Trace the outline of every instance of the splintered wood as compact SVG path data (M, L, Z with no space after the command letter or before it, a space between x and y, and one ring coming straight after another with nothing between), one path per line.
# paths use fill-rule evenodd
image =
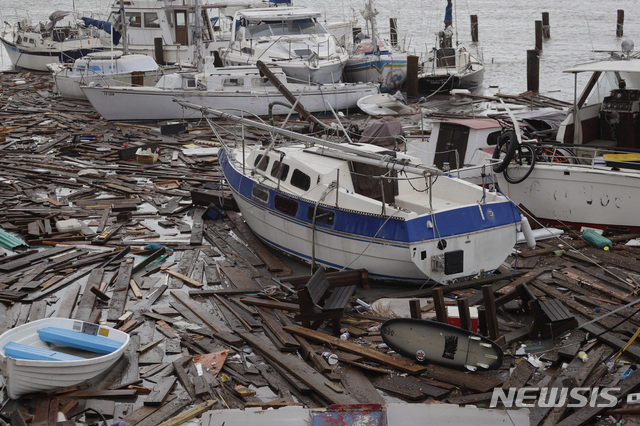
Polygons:
M573 234L531 250L521 246L495 273L433 289L380 284L370 289L366 269L326 273L330 287L358 286L340 321L343 339L326 328L308 329L294 322L301 308L295 292L309 281L308 269L271 251L249 228L239 213L228 211L225 218L213 219L211 203L224 210L235 207L215 156L187 157L181 153L185 145L214 139L211 129L191 127L182 135L163 135L156 124L105 123L88 104L53 97L49 74L1 74L0 195L3 206L0 216L0 333L41 318L60 317L109 325L129 333L131 339L124 355L108 372L90 382L32 397L9 400L3 391L0 416L16 425L55 424L60 412L69 417L86 410L85 421L97 421L93 409L113 422L124 421L128 425L178 425L196 418L210 419L214 409L299 406L315 408L336 404L384 404L390 395L412 403L476 404L486 409L495 389L508 393L511 388L619 387L619 401L639 388L639 373L621 379L630 364L640 363L636 339L640 324L640 248L623 245L638 234L609 233L614 246L611 252L598 251L575 237L570 244L582 253L567 251L560 258L555 251ZM414 317L460 323L463 327L494 338L505 352L500 368L490 371L457 370L399 355L386 345L378 327L388 318L409 315L409 306ZM574 408L569 403L554 408L537 406L531 409L531 424L585 424L604 414L638 413L635 408L622 403L614 410L601 407ZM227 140L234 143L241 134L256 144L269 135L244 131L221 121ZM370 304L382 296L401 300L405 310L365 309L355 298ZM160 157L155 164L138 163L135 153L139 146L158 146ZM308 127L294 120L288 124L298 128ZM525 101L552 102L536 96ZM25 84L13 85L18 76Z

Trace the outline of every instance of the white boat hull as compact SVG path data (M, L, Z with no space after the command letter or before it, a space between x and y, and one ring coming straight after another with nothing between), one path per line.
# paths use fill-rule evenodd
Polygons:
M269 104L275 102L289 102L278 92L271 91L241 92L213 92L190 90L163 90L154 88L98 87L84 87L84 93L97 111L107 120L159 120L189 118L199 118L203 115L198 111L181 107L172 99L179 99L237 115L246 114L269 115ZM329 104L335 110L354 108L358 98L379 92L376 85L370 84L342 84L333 86L309 86L304 90L292 90L293 94L300 97L300 102L309 112L330 112ZM285 114L289 112L289 108L279 105L273 105L273 114Z
M632 170L615 171L605 167L571 165L565 166L560 163L545 163L537 162L530 176L518 184L509 184L501 173L497 175L500 190L517 204L521 203L536 216L551 222L574 223L602 227L609 225L640 229L640 218L637 213L640 209L640 173ZM518 176L516 168L529 166L518 166L511 164L509 168L511 176Z
M103 50L97 39L92 40L87 38L64 42L64 44L58 43L52 43L50 48L29 49L22 46L18 46L10 41L3 38L0 38L11 61L14 66L31 70L42 71L48 71L47 64L52 63L71 63L76 59L90 53Z
M220 158L223 171L230 184L236 203L253 232L270 245L302 260L337 269L367 269L370 276L377 279L422 283L429 279L442 283L491 271L497 268L511 252L516 240L515 206L508 202L485 206L477 206L440 212L430 217L443 237L422 239L418 235L429 231L429 225L416 229L409 222L391 218L385 220L365 213L342 219L343 223L354 232L345 232L336 227L316 227L298 216L288 215L254 200L247 193L252 193L250 178L241 174L239 166L232 166L226 155L222 154ZM455 273L434 265L433 259L442 254L442 264L450 261L443 258L445 253L459 253L461 262ZM460 227L462 217L466 221L465 225L501 221L503 225ZM383 227L397 238L381 237ZM305 211L302 200L298 200L300 211ZM405 229L394 234L390 229ZM442 177L444 189L448 188Z
M7 331L0 336L0 366L7 388L7 393L10 398L15 399L25 394L46 391L80 384L103 373L113 365L123 354L129 342L129 334L107 327L100 327L101 333L108 333L108 337L123 343L115 352L81 360L65 361L47 361L16 359L6 356L3 349L8 342L13 342L46 348L46 344L39 339L37 330L44 327L56 327L73 330L74 326L81 326L84 322L65 318L47 318L34 321Z

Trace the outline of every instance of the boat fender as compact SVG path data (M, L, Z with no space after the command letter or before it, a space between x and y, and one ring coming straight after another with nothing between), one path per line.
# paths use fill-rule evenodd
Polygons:
M495 160L499 159L504 147L506 150L506 154L502 161L497 163L493 164L493 172L500 173L504 171L515 155L516 149L518 144L518 140L514 130L509 130L502 133L498 138L492 157Z
M521 228L526 241L527 245L530 249L534 249L536 246L536 241L531 227L527 217L521 215Z

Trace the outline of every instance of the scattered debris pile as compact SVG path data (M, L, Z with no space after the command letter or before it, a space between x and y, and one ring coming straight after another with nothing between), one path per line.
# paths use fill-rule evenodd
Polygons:
M491 415L518 406L510 389L528 388L530 424L584 424L599 416L619 418L639 412L624 399L640 385L640 376L631 367L640 361L640 350L634 342L639 328L640 247L624 244L638 234L609 233L612 247L608 252L591 247L575 232L518 252L493 275L444 287L420 289L369 283L365 271L327 272L325 278L293 273L294 264L275 255L256 238L236 212L217 168L217 155L211 149L212 132L191 122L187 133L163 134L158 127L104 122L86 104L66 102L51 96L49 76L3 74L0 107L2 134L0 165L0 247L0 332L34 320L54 316L93 322L104 322L130 334L131 342L124 357L105 375L83 385L11 400L3 393L1 419L11 424L81 424L106 418L110 422L124 421L128 425L176 425L200 417L202 424L217 424L212 410L292 407L316 408L334 405L376 404L377 413L393 401L436 402L489 408L497 389L502 395ZM380 297L400 299L413 317L459 324L497 342L505 352L501 367L490 371L463 371L400 356L387 348L379 328L389 318L407 314L371 306ZM578 408L568 399L557 406L537 403L550 389L619 388L611 394L621 403L609 406L588 391L587 406ZM158 155L157 161L139 161L135 153L141 148ZM69 420L58 422L59 412Z

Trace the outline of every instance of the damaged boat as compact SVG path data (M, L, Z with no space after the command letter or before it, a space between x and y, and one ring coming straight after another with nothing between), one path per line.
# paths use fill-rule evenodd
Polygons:
M517 207L503 196L464 181L444 175L436 169L417 164L409 155L379 146L361 143L338 143L296 133L193 105L179 102L185 106L247 125L287 136L292 142L268 146L239 144L235 146L224 146L219 153L220 164L241 212L253 232L269 245L307 262L337 269L367 269L371 277L384 280L396 280L419 283L428 280L445 283L495 270L510 253L515 243L516 229L521 220Z

